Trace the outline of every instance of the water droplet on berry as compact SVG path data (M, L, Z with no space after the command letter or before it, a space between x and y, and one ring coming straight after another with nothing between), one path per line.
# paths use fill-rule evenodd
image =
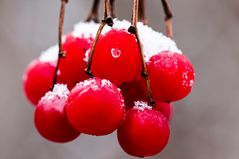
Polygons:
M112 47L111 52L112 56L115 58L116 58L120 57L121 53L121 50L113 48Z

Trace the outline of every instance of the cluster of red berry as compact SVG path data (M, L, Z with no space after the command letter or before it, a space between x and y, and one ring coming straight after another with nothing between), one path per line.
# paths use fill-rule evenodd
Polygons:
M36 105L35 118L35 123L36 127L42 136L52 141L59 142L65 142L73 140L81 133L93 135L107 135L118 129L118 140L123 149L129 154L137 156L145 156L154 155L160 152L168 142L170 130L168 121L170 118L172 108L169 103L183 98L189 94L193 85L194 79L194 73L192 64L184 55L168 51L159 52L152 56L147 63L152 91L153 96L156 103L155 107L147 106L147 99L147 91L144 79L139 75L142 69L139 49L135 37L125 30L119 30L113 29L101 36L96 46L92 66L92 70L97 78L88 79L84 71L87 63L85 59L92 43L93 38L75 37L71 34L67 36L63 46L66 56L60 64L58 75L58 83L63 83L67 85L68 89L63 85L56 85L53 92L49 92L54 74L55 66L52 62L43 62L40 60L35 60L27 69L24 77L24 88L26 95L31 102Z
M170 133L169 123L172 111L172 107L170 103L185 98L190 92L194 82L194 71L191 63L183 54L167 50L150 53L145 66L149 75L141 74L143 69L142 60L139 44L136 36L125 29L116 29L114 28L100 35L96 44L93 36L85 36L87 30L80 35L76 36L72 33L66 36L62 45L62 49L66 55L61 60L58 67L55 59L46 61L39 58L31 63L26 70L23 81L24 91L28 99L36 106L35 113L35 125L40 134L45 138L51 141L63 143L71 141L80 135L81 133L98 136L107 135L117 130L118 140L124 151L131 155L143 157L155 155L161 152L167 144L169 139ZM88 73L90 79L85 72L86 65L91 59L91 69ZM52 81L57 74L57 83L52 89ZM141 43L144 48L148 47L146 43ZM147 83L142 76L147 76ZM152 97L153 94L153 102L148 99ZM94 47L94 56L91 54ZM43 56L51 56L50 53Z

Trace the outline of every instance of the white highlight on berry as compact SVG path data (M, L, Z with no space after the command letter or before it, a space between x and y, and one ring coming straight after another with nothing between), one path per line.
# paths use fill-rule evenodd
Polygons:
M135 106L133 108L138 110L141 111L145 110L146 109L152 110L152 107L147 104L146 102L142 101L136 101L134 102Z
M121 50L114 48L112 48L111 51L111 55L115 58L119 58L121 55Z

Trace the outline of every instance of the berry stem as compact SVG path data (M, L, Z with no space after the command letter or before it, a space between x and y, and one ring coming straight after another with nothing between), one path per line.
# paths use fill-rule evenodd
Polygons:
M52 84L51 91L53 90L55 83L56 85L57 79L57 74L61 60L61 58L64 58L65 57L65 53L63 52L62 45L62 38L63 26L64 20L65 10L65 6L68 2L68 0L61 0L60 14L59 19L58 37L58 49L59 47L58 57L57 64L55 69L54 76Z
M115 0L110 0L111 10L111 14L112 18L115 18L116 17L115 12Z
M173 30L171 18L172 20L173 16L171 9L169 5L168 0L161 0L162 2L163 7L165 15L165 19L166 33L167 36L173 39Z
M105 0L104 3L104 16L102 21L101 22L99 27L95 38L92 46L91 49L88 62L86 67L85 72L90 78L93 78L94 76L93 72L91 71L91 67L94 53L96 46L97 43L100 35L105 25L107 24L107 25L112 27L113 25L113 20L111 16L111 12L112 8L111 7L110 2L109 0Z
M139 0L139 12L138 17L139 15L139 21L143 22L143 24L147 25L148 23L148 19L146 18L145 11L145 0Z
M148 71L146 66L146 62L145 62L143 50L141 42L139 36L137 27L138 17L139 4L139 0L134 0L133 9L133 14L132 18L131 25L128 30L131 33L135 35L139 48L142 62L142 71L141 75L144 79L145 78L147 90L148 93L149 105L154 106L155 104L154 100L153 102L152 92L150 84L150 81Z
M90 12L87 18L86 17L86 22L88 22L93 21L97 23L99 22L98 13L99 8L100 0L94 0L91 11ZM115 7L114 6L115 0L110 0L111 11L110 16L111 14L111 17L115 18L115 14L114 9Z
M94 21L94 22L98 23L99 21L98 16L98 12L99 8L100 0L94 0L92 8L90 13L86 20L86 22Z

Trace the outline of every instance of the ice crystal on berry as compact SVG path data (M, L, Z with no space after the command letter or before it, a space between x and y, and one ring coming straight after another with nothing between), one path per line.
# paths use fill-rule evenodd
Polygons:
M152 106L150 106L146 103L148 102L141 101L137 101L133 103L135 104L134 109L136 109L142 111L145 109L147 109L151 110L152 108Z

